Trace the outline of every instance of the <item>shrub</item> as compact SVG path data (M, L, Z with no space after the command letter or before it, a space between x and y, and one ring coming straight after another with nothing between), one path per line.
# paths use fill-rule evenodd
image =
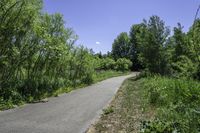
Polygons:
M111 58L108 57L106 58L101 59L100 64L100 68L104 70L109 70L114 69L116 62Z
M119 58L116 62L115 69L119 71L125 71L129 70L132 65L132 62L129 60L125 58Z
M174 71L174 76L177 77L187 77L185 78L193 77L194 73L195 75L196 68L195 64L186 56L180 56L175 63L172 63L172 67Z

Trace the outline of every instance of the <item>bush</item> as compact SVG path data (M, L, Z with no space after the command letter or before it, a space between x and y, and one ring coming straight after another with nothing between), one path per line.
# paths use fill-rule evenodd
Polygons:
M196 69L196 67L194 63L186 56L180 56L175 63L172 63L172 67L174 71L174 76L177 77L184 77L189 78L194 76Z
M111 58L108 57L106 58L101 59L100 64L100 69L103 70L109 70L114 69L116 62Z
M129 70L132 65L132 62L129 60L125 58L119 58L116 62L115 69L119 71L125 71Z

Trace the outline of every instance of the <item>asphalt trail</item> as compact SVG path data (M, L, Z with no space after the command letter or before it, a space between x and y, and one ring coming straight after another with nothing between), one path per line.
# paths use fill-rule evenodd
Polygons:
M122 76L109 79L103 81L93 85L77 90L71 92L66 94L64 94L58 97L49 98L49 100L47 103L43 103L29 104L22 107L1 112L0 113L0 133L83 133L89 126L92 123L98 118L102 110L111 100L125 79L135 75L134 73L127 76Z

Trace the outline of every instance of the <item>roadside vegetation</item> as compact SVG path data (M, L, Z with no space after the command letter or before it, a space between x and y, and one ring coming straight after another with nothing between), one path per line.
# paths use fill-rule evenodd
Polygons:
M115 97L108 107L104 109L101 117L88 131L88 133L103 133L107 132L112 133L118 132L133 133L171 133L175 132L180 133L198 133L200 130L200 112L199 108L200 102L200 83L197 81L190 80L169 78L160 76L150 76L146 77L139 77L127 79L123 84Z
M120 33L114 41L112 47L112 51L105 54L95 53L90 49L86 48L81 45L75 44L78 37L72 29L66 26L62 15L58 13L54 14L48 14L42 11L43 4L42 0L1 0L0 5L0 98L0 110L10 108L28 102L40 101L42 99L51 96L57 96L61 93L70 91L77 88L97 82L110 77L126 74L129 69L136 71L141 71L140 78L127 80L121 88L111 106L104 110L102 118L103 123L95 125L97 132L115 131L132 132L142 132L147 133L154 132L158 133L185 132L196 133L200 132L200 71L200 19L196 16L194 23L187 32L183 32L183 26L179 23L173 28L172 34L170 29L160 17L155 15L144 21L131 27L129 33L125 32ZM101 126L105 124L108 126Z
M123 84L120 88L117 94L114 98L113 100L108 107L103 110L103 113L99 121L98 121L86 132L91 133L106 133L104 132L111 133L116 133L120 132L125 133L131 132L136 133L140 131L140 127L141 121L145 120L145 118L150 118L151 114L149 112L145 114L143 112L143 107L142 105L143 101L143 97L141 97L142 93L142 89L140 89L141 87L142 80L136 80L135 78L132 78L125 80Z
M66 27L62 15L57 13L55 14L47 14L42 11L43 4L42 0L1 0L0 5L0 48L0 110L11 108L17 105L23 104L25 102L30 102L39 101L45 97L56 96L60 93L64 92L68 92L76 88L94 83L110 77L126 74L132 63L127 59L123 58L114 60L113 58L108 55L103 55L95 54L92 50L76 44L78 37L71 28Z
M120 33L114 41L112 52L111 52L114 59L122 58L126 58L132 61L132 70L141 70L140 76L133 80L130 79L126 81L109 107L104 112L100 120L93 127L93 132L121 132L164 133L196 133L200 132L200 81L200 19L196 18L193 25L191 27L187 32L183 32L183 27L179 22L170 35L170 29L160 17L156 16L151 16L149 20L145 20L141 23L132 26L129 34L125 32ZM141 123L138 129L138 123ZM138 114L142 116L137 117ZM141 117L143 116L150 116L148 117Z
M155 132L159 133L186 132L195 133L200 132L200 110L199 106L200 90L200 41L200 21L197 17L188 32L183 32L183 26L179 23L173 29L171 36L169 26L165 26L165 22L158 16L152 16L148 20L144 20L142 23L132 26L129 35L123 31L115 40L113 44L113 51L114 58L120 58L124 57L130 59L133 63L133 69L142 71L140 75L143 81L140 86L143 92L141 96L147 100L143 102L145 112L151 112L151 108L155 109L156 114L153 120L146 119L142 123L140 132L148 133ZM130 125L134 125L134 123L130 123Z
M155 108L156 110L156 114L154 120L147 120L143 121L142 129L141 131L145 133L159 132L170 133L174 132L187 133L198 133L200 130L200 107L199 109L200 101L200 82L191 80L179 79L168 78L159 76L155 76L151 77L145 78L143 84L141 88L144 92L142 97L147 100L144 103L146 104L145 107L151 106ZM148 112L148 110L145 111Z

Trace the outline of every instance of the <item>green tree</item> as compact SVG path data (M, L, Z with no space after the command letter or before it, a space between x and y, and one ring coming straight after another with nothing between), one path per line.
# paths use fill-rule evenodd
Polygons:
M137 25L133 25L131 28L130 33L130 45L129 54L130 60L131 60L133 64L132 69L134 70L138 70L142 69L142 67L141 62L140 62L138 57L140 52L139 46L138 46L139 44L137 38L137 37L141 32L142 24L135 24Z
M21 81L26 78L24 72L24 67L23 69L24 64L29 58L32 55L27 55L33 48L31 44L29 42L34 40L33 38L34 23L36 22L42 8L42 1L40 0L31 0L33 1L25 0L2 0L0 3L0 18L1 16L0 25L0 67L1 65L0 72L0 93L4 99L9 99L10 96L13 91L12 89L16 87L17 86L21 85Z
M175 27L174 30L174 34L173 36L175 44L174 58L176 58L173 60L178 60L176 59L180 57L179 56L183 55L187 55L187 46L185 38L186 38L185 35L182 30L183 28L180 23L178 23L178 27Z
M123 58L129 58L130 41L128 34L125 32L121 32L123 33L119 33L121 34L115 39L113 44L112 45L112 54L114 58L114 59Z
M200 37L199 39L200 31L200 19L199 19L195 20L195 21L190 30L188 33L189 39L189 41L191 45L191 54L193 58L192 60L194 61L197 66L195 76L198 79L200 79L200 49L199 51L200 47Z
M169 30L165 25L164 21L162 20L157 16L153 16L151 17L150 17L149 21L144 20L142 28L140 30L141 33L137 36L138 41L139 45L140 52L139 54L139 58L142 63L150 72L154 73L158 73L162 74L165 72L165 68L167 64L167 62L165 59L166 54L165 51L165 46L166 40L169 34Z

